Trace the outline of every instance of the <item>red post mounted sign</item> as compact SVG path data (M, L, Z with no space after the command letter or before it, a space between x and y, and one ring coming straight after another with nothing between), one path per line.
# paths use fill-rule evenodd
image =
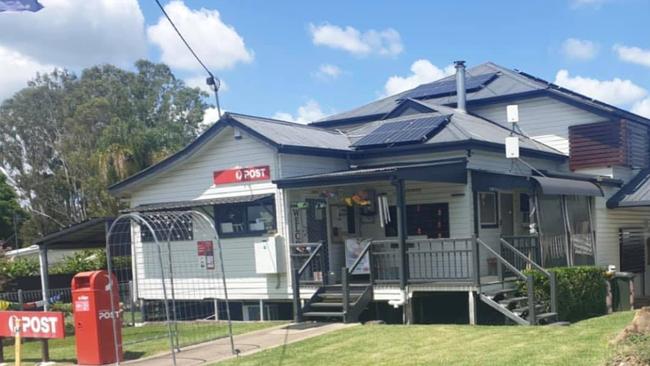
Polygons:
M17 311L0 311L0 337L13 337L18 326L20 327L21 336L25 338L64 338L65 334L64 314L60 312Z
M215 171L213 174L213 181L215 185L246 182L269 180L270 178L270 166L254 166L256 167L237 168Z

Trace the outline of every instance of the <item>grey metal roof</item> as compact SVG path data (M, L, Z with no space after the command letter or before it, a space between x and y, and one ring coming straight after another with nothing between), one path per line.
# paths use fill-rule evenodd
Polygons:
M408 100L411 102L418 103L430 109L431 113L414 114L370 122L362 124L358 127L346 131L350 142L354 143L384 124L411 120L415 118L427 117L450 116L450 121L438 132L426 142L426 144L447 143L466 141L477 141L495 144L504 145L506 137L512 132L501 125L470 114L461 112L453 108L433 104L427 101ZM562 153L544 144L517 133L515 133L520 139L520 148L554 154L562 155Z
M126 212L149 212L170 210L187 209L194 207L207 206L236 203L253 202L273 196L273 194L258 194L256 195L249 195L229 197L223 197L210 199L167 202L140 205L130 209L124 210Z
M641 171L615 194L607 201L607 207L612 208L637 207L650 206L650 168Z
M334 130L315 127L297 123L267 118L234 113L228 113L229 117L279 145L340 150L350 150L350 142L344 134Z
M475 102L508 96L524 95L536 92L543 92L566 99L579 105L608 113L619 114L649 124L650 120L632 113L566 89L526 73L509 69L489 62L466 69L466 73L469 77L493 73L497 73L497 78L484 87L478 90L467 93L467 102ZM329 116L313 123L317 125L326 125L340 121L358 119L385 114L389 112L397 106L400 100L404 99L414 89L411 89L367 104L347 111ZM456 95L454 94L425 100L430 103L440 105L451 105L456 103ZM451 80L456 77L452 75L434 82Z
M106 247L106 231L108 227L114 219L113 217L99 217L97 218L92 218L82 222L74 224L55 232L48 234L35 241L35 244L41 246L47 246L48 249L73 249L96 248Z

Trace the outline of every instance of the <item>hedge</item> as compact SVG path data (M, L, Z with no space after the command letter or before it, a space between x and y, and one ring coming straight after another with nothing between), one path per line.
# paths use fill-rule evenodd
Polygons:
M574 322L606 314L607 310L606 302L607 292L605 269L593 266L578 266L574 267L561 267L547 269L556 275L557 290L558 314L560 320ZM537 270L526 270L524 274L532 274L534 278L535 297L550 305L550 290L548 277ZM519 285L519 292L522 296L526 296L526 283L522 281Z

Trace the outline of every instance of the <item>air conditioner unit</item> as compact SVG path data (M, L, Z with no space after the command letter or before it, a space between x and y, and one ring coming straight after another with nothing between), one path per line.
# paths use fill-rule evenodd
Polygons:
M275 274L283 272L283 266L282 241L280 235L275 235L258 242L254 243L254 251L255 257L256 273L261 274Z

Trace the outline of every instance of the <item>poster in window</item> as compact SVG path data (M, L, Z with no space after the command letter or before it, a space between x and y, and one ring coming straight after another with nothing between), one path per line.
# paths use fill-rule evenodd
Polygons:
M214 250L213 241L198 241L197 243L199 266L202 269L211 270L215 270Z

